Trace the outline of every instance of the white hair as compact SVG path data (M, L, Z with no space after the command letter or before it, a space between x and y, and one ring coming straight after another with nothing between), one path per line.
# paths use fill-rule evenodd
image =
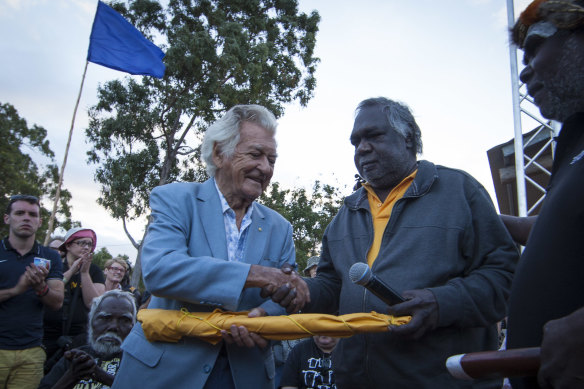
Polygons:
M137 311L135 300L131 293L117 289L113 289L93 299L90 311L88 315L88 323L87 336L88 344L98 352L104 354L110 354L119 351L119 345L115 346L104 346L100 344L99 339L93 340L93 320L98 312L102 301L106 298L110 297L114 297L117 299L127 300L130 304L132 308L132 324L135 324ZM116 334L107 333L102 335L107 335L116 337L120 337ZM122 339L119 339L121 346Z
M201 156L206 165L206 169L209 176L214 177L217 167L213 160L213 148L217 143L218 151L222 155L228 158L232 156L240 139L240 131L242 122L248 122L256 124L262 127L273 136L276 130L277 124L275 116L269 110L262 106L258 105L236 105L229 110L226 114L210 126L206 131L201 148Z

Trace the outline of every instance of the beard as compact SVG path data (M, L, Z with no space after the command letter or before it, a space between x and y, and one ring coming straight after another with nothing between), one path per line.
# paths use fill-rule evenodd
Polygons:
M92 349L96 351L99 355L103 356L107 356L115 354L121 351L121 345L124 340L115 333L110 332L106 332L95 339L90 335L89 339L89 344ZM116 341L111 341L112 338Z

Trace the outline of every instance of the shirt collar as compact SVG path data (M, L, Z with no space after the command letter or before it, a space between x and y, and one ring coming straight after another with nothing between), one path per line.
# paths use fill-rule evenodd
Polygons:
M16 251L11 245L7 236L6 238L2 240L2 244L4 249L7 251ZM31 253L39 255L40 253L40 249L39 245L37 241L35 241L32 248L31 249L27 254Z

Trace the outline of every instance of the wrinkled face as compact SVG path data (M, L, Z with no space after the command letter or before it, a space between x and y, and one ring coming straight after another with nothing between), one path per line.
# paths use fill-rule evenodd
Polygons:
M539 25L535 25L530 28L524 44L524 61L525 67L520 75L520 79L526 84L528 92L533 98L541 113L545 117L563 122L570 116L576 113L584 111L584 30L575 31L559 30L552 35L548 37L544 29L538 29Z
M11 207L11 211L9 215L4 214L4 221L9 227L10 234L22 239L25 239L35 235L41 224L40 209L37 204L32 204L26 201L15 201Z
M248 201L252 201L259 197L267 187L272 177L277 156L276 151L276 141L270 133L258 125L253 123L243 122L240 131L240 140L236 147L233 155L228 159L215 148L213 158L217 168L215 178L223 194L228 201L234 197Z
M402 181L411 171L416 162L415 147L412 140L405 138L395 130L391 128L381 106L369 106L360 110L355 120L350 139L351 143L355 148L354 161L359 172L374 189L390 190Z
M319 348L323 351L328 353L332 352L336 345L339 341L339 338L332 337L326 336L320 336L318 335L313 337L315 342Z
M84 238L79 238L67 244L67 253L72 255L74 258L78 258L87 253L92 252L93 246L93 239L86 237L82 237Z
M111 297L105 297L102 301L92 321L90 338L91 346L100 353L109 355L118 352L123 341L126 338L133 326L132 307L129 301L123 298Z
M126 271L124 267L121 265L115 262L113 262L110 266L105 269L104 272L105 275L107 280L114 283L120 283L122 280L124 276Z

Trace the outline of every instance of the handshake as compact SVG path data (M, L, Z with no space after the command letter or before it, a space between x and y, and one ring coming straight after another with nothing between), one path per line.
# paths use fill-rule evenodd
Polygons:
M284 307L289 314L297 312L304 307L306 303L310 302L310 295L308 287L305 281L292 268L290 264L284 264L281 269L272 268L256 265L252 265L244 287L257 287L261 288L261 296L265 298L269 297L275 302Z

